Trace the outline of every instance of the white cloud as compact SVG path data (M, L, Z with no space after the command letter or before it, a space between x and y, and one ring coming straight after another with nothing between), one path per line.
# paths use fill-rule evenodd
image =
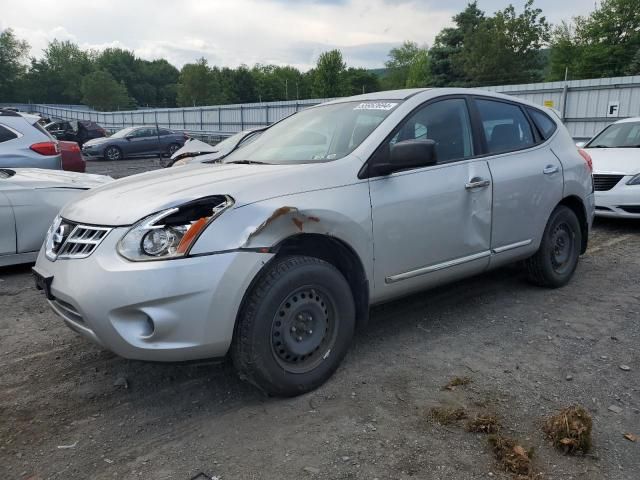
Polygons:
M448 26L452 15L464 8L467 0L452 0L446 4L432 0L186 0L180 3L171 0L110 0L102 2L79 2L75 0L58 0L54 2L28 2L21 0L3 0L1 28L11 27L32 45L32 55L39 56L49 41L55 38L74 41L84 48L102 49L115 46L134 50L136 54L146 59L165 58L178 67L203 56L212 64L233 67L243 64L265 63L290 64L306 69L314 64L320 52L329 48L341 48L350 66L381 67L389 49L407 39L429 45L441 28ZM502 7L497 0L481 0L479 6L489 12Z

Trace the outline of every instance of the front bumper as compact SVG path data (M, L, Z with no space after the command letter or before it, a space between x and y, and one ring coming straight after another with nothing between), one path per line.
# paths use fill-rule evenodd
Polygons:
M239 251L173 260L146 262L130 262L117 255L116 244L128 228L115 228L89 257L82 259L59 259L52 262L40 251L34 270L46 277L52 276L49 304L71 329L98 344L125 358L158 361L177 361L224 356L232 340L236 317L244 294L253 279L272 254Z
M640 219L640 185L628 185L626 184L633 176L624 176L612 189L605 191L596 191L595 194L596 207L595 214L600 217L623 218L633 218Z
M83 145L82 149L81 149L83 157L84 156L90 158L99 158L103 157L104 147L98 145L94 146L89 146Z

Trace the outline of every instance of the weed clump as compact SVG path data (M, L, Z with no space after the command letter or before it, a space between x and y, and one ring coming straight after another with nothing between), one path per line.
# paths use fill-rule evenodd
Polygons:
M468 421L465 427L468 432L482 433L489 434L493 434L498 432L500 428L499 422L496 416L491 414L479 414L474 418Z
M589 413L581 406L572 406L562 410L557 414L548 418L543 425L543 430L546 435L552 442L555 447L565 452L565 454L586 453L590 450L591 446L592 419Z
M532 463L533 449L527 450L513 439L499 435L490 435L489 442L492 446L495 457L502 469L509 472L523 477L518 478L532 478Z
M464 376L466 377L455 377L448 382L443 388L443 390L451 390L449 391L455 390L456 387L461 386L465 386L471 383L472 382L471 378Z
M449 425L454 423L460 420L467 418L466 411L461 407L456 408L452 407L433 407L429 412L429 416L436 421L442 425Z

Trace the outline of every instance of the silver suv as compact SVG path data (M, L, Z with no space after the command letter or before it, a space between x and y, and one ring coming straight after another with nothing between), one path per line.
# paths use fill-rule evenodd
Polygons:
M131 176L90 191L66 206L53 224L35 265L36 281L54 309L73 330L124 357L169 362L230 354L241 376L270 394L289 396L308 391L324 383L341 363L357 327L367 323L369 306L524 259L530 280L541 286L560 287L569 281L586 246L594 211L590 165L576 148L566 129L550 110L507 96L467 89L422 89L383 92L337 100L303 111L272 126L250 144L226 157L221 164L201 164Z
M61 169L61 155L58 143L38 122L41 118L35 115L25 114L5 109L0 109L0 167L23 167L53 169Z

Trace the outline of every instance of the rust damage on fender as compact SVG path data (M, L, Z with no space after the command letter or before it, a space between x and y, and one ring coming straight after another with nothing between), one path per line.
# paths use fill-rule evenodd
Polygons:
M287 222L281 225L283 229L287 230L289 228L298 232L303 232L305 224L309 222L318 223L320 222L320 218L313 215L308 215L300 211L297 207L289 206L283 206L274 210L272 214L249 234L246 241L244 242L245 246L249 244L251 240L274 224L280 219L284 217L290 218L291 223ZM292 227L287 227L288 224Z

